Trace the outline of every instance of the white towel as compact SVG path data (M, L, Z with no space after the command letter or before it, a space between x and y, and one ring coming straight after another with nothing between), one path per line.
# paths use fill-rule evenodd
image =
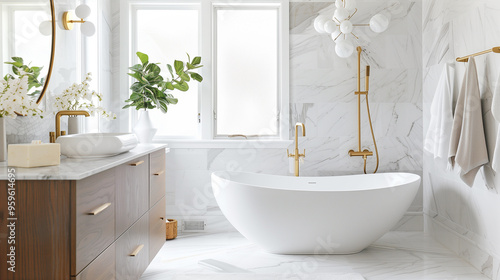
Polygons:
M491 109L492 114L496 121L500 123L500 77L499 77L496 84L495 88L493 91L493 95Z
M430 115L430 124L426 135L424 147L425 149L434 155L434 158L438 158L447 159L449 150L450 136L453 122L452 103L453 93L454 75L455 69L453 68L454 64L445 64L442 71L434 96L431 106Z
M494 117L496 121L500 123L500 76L497 81L496 86L493 93L492 105L491 109L493 116ZM499 172L500 170L500 125L497 129L497 136L492 163L492 167L495 172Z
M480 93L477 71L474 58L470 57L468 62L467 69L457 101L452 129L449 156L449 162L453 168L458 165L461 179L468 185L472 187L476 175L481 166L489 162L486 144L482 116Z

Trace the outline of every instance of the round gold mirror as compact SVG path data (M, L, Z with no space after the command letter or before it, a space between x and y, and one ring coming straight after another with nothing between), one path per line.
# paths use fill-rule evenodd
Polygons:
M16 1L6 0L0 0L0 13L2 20L0 23L1 37L0 54L0 77L3 78L9 75L15 77L25 73L29 73L29 89L28 94L39 104L47 91L53 68L55 54L56 24L54 0L20 0Z

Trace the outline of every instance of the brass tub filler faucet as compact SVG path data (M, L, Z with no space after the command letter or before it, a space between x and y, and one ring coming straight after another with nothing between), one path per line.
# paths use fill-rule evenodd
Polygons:
M60 130L60 119L62 115L71 116L84 115L85 117L89 117L90 115L87 111L79 110L63 110L65 111L60 111L56 114L55 121L55 132L50 132L50 143L55 143L56 139L60 136L62 135L66 135L66 132Z
M305 125L302 123L297 122L295 126L295 149L294 154L290 154L288 148L287 151L287 155L288 157L292 157L294 158L295 166L295 170L294 172L295 176L299 176L299 160L301 157L305 157L305 148L303 154L301 154L299 153L298 144L298 130L299 126L302 127L302 133L304 137L305 135Z
M358 63L357 74L357 90L354 94L358 97L357 101L358 109L358 151L350 150L348 154L352 157L355 156L359 156L363 157L364 163L364 173L367 173L366 169L367 157L369 156L373 156L373 152L366 149L361 150L361 95L365 95L366 97L367 113L374 145L376 154L376 159L377 161L375 169L373 173L377 172L379 164L379 155L373 129L369 107L368 98L369 85L370 67L369 65L366 66L365 91L361 91L360 64L362 48L359 46L356 48L357 52Z

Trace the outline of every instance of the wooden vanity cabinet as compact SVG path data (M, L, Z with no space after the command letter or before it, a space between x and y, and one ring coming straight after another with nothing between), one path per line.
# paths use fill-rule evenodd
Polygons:
M149 159L149 155L132 160L115 168L116 178L116 194L117 200L116 209L117 213L116 220L116 237L118 237L144 214L149 210Z
M7 225L10 221L8 219L7 199L8 181L0 181L0 251L1 255L0 272L0 279L73 280L85 280L138 279L165 242L165 207L165 150L161 149L150 154L132 159L128 162L81 180L16 180L16 273L7 271L7 263L4 259L9 250ZM151 197L155 198L152 204Z

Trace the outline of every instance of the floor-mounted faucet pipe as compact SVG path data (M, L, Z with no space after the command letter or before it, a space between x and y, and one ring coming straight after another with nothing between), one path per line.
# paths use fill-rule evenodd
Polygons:
M358 151L350 150L349 153L350 156L362 156L364 161L364 173L367 174L366 169L367 157L373 155L373 152L366 150L361 151L361 95L365 95L366 97L367 111L372 137L374 144L376 155L376 161L377 159L376 167L373 173L377 172L379 164L379 155L375 137L374 134L369 107L368 98L370 67L366 65L365 91L361 91L361 54L362 49L359 45L357 48L358 56L357 82L357 90L355 93L358 97Z
M299 162L300 158L305 157L305 148L303 154L299 154L298 143L298 128L301 127L302 129L302 135L305 136L306 134L305 129L305 125L302 123L297 122L295 126L295 146L294 153L290 154L288 148L287 151L287 156L290 157L294 158L294 175L298 177L299 175Z

